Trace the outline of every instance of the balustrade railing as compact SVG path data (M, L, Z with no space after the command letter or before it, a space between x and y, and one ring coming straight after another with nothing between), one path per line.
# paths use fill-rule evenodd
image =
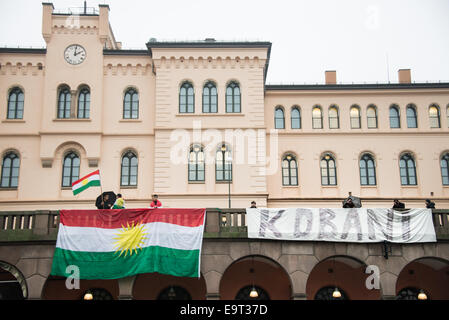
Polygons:
M39 211L0 211L0 242L27 241L55 241L59 224L59 211L37 210ZM207 208L204 238L247 238L247 229L246 208L233 209ZM433 209L433 222L438 240L449 240L449 209Z

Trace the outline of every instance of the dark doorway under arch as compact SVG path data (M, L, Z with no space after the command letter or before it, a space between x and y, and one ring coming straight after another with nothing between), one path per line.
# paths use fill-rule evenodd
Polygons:
M380 281L379 284L379 289L368 289L366 285L366 280L369 275L365 273L366 269L366 264L350 256L333 256L325 259L316 264L308 276L306 287L306 295L308 300L316 299L318 292L324 288L328 287L332 288L330 294L338 287L343 296L349 300L381 300ZM320 296L324 298L325 293L321 292Z
M267 257L258 255L246 256L233 262L225 271L220 281L219 291L221 300L229 300L243 298L242 294L248 295L253 286L261 289L259 295L261 298L264 291L268 298L274 300L287 300L291 299L292 293L292 289L290 277L283 267L277 262Z
M7 263L0 261L0 300L23 300L27 298L27 289L24 277L22 275L15 267Z
M403 298L411 299L412 294L413 295L417 296L421 290L427 295L427 299L432 300L449 300L449 262L446 260L434 257L427 257L423 258L420 258L409 263L402 269L398 276L396 284L396 296L398 299Z
M333 294L336 288L337 287L333 287L330 286L322 288L315 294L314 300L348 300L347 295L341 288L338 288L339 293L340 291L341 297L337 298L338 297L333 297Z
M250 285L251 286L246 286L241 289L240 289L235 298L235 300L270 300L269 294L263 289L262 288L258 286L254 286ZM257 297L251 297L251 291L253 291L254 289L257 293Z
M156 300L192 300L190 293L184 288L179 286L169 286L161 291L158 296Z

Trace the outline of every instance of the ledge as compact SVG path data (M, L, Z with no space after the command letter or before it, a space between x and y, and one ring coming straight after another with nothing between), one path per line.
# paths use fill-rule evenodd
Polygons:
M140 123L143 121L140 119L120 119L119 122L122 123Z
M64 118L62 119L56 118L51 121L56 122L91 122L92 120L90 118L88 119L70 118Z
M1 123L26 123L26 121L22 119L6 119L1 121L3 122Z
M243 113L178 113L174 115L177 117L200 117L204 116L208 117L215 116L223 117L228 116L245 116L245 114Z

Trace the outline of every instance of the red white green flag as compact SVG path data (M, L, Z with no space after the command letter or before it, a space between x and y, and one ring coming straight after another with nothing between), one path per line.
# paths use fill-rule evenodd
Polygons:
M76 181L72 183L72 191L74 195L76 195L83 191L92 186L99 186L101 185L100 180L100 175L99 170L97 170Z
M74 265L79 268L80 279L117 279L141 273L151 273L155 272L182 277L200 277L200 262L205 216L205 209L184 209L159 208L155 209L90 210L60 210L60 223L51 274L66 277L70 275L67 271L67 266Z

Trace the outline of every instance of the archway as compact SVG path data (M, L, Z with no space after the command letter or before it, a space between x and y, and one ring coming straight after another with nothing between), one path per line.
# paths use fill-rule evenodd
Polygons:
M0 261L0 300L21 300L26 299L28 295L26 283L25 279L19 270L12 265L5 262Z
M117 300L119 295L119 289L118 280L114 279L108 280L87 280L83 279L79 280L79 289L67 289L66 284L66 279L68 278L57 276L50 276L45 283L42 295L42 299L47 300L75 300L90 299L84 296L90 293L93 300Z
M371 274L365 274L366 266L363 262L348 256L336 256L327 258L316 265L309 274L306 287L306 295L308 300L330 298L337 287L342 297L338 299L361 300L377 300L381 299L381 293L380 289L368 289L366 285L366 280Z
M449 300L449 262L443 259L432 257L428 257L415 260L406 265L399 274L396 284L396 291L397 299L418 299L418 295L422 290L427 298L427 299L438 300Z
M280 264L271 259L264 256L253 255L244 257L232 263L225 271L220 281L219 291L221 300L245 299L244 294L248 294L248 300L251 300L249 295L253 289L257 291L257 295L252 299L256 300L261 298L276 300L289 300L292 296L292 289L290 277Z
M173 276L155 273L148 273L146 274L140 274L136 277L133 288L133 294L132 292L133 299L142 300L154 300L158 299L175 300L206 300L206 283L202 275L198 278L177 277Z

